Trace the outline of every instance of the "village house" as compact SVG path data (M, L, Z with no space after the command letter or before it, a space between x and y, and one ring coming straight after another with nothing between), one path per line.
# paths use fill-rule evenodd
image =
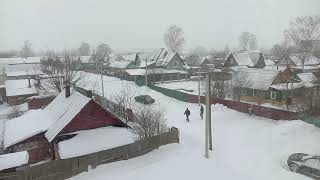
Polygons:
M224 67L241 66L253 68L263 68L266 66L264 58L261 52L257 50L249 50L251 51L234 52L229 55L224 65Z
M29 79L19 79L17 80L6 80L5 82L6 100L9 105L18 105L26 102L29 97L38 95L38 92L34 84L33 80Z
M117 127L129 127L120 118L101 106L91 98L92 94L89 90L87 93L87 97L73 90L69 90L69 86L64 90L47 106L43 109L31 110L24 115L6 122L5 124L4 139L4 147L6 152L14 153L16 152L27 151L29 155L29 163L35 163L47 159L59 159L58 143L65 140L75 137L80 131L112 126Z
M233 73L233 81L237 81L241 80L240 86L242 82L242 87L235 87L240 93L240 101L249 102L253 102L259 104L270 104L276 106L290 105L296 100L300 97L293 97L294 93L292 92L297 91L301 88L311 88L314 86L312 79L316 77L312 74L307 74L303 73L297 74L293 72L290 68L288 68L282 71L278 70L266 69L254 68L234 67L225 69L224 71ZM241 76L243 77L236 77Z
M115 75L118 76L122 76L127 68L128 69L138 68L139 66L140 61L138 53L134 53L134 54L121 55L117 55L111 58L108 64L104 69L110 73Z
M282 67L286 67L290 66L295 72L314 72L319 71L320 67L320 59L310 54L297 54L293 55L284 55L279 61L277 65L277 66Z
M185 58L185 62L190 68L189 67L189 72L193 75L195 75L199 73L203 73L202 74L209 71L210 66L208 66L209 62L209 60L205 57L201 57L198 55L191 55Z
M178 53L172 52L163 48L162 48L153 52L150 56L145 59L145 61L141 60L140 62L139 69L129 69L125 70L126 74L126 78L131 80L138 81L145 81L145 77L147 73L148 82L159 82L186 79L188 78L188 73L184 70L189 67L181 58Z

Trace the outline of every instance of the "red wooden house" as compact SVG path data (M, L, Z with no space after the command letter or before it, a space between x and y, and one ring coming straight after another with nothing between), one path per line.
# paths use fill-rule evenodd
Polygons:
M55 159L55 154L57 153L56 144L60 141L71 138L76 135L77 131L92 129L109 126L127 127L126 123L106 109L105 109L93 100L89 95L93 93L88 93L88 97L74 91L70 92L70 89L66 88L66 90L61 92L46 108L38 110L31 110L25 115L9 121L5 123L4 143L6 150L10 152L29 151L29 163L33 163L50 158Z

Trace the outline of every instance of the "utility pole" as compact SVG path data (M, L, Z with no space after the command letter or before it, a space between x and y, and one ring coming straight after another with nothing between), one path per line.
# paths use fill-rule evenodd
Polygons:
M210 107L210 80L209 73L207 73L206 76L206 112L205 129L205 158L209 158L209 149L208 145L209 141L209 119L210 114L209 113L210 109L209 105Z
M146 73L145 78L145 85L148 86L148 82L147 73L147 57L145 60L145 68L146 72L145 75Z
M209 130L208 130L209 132L209 150L213 150L212 139L212 128L211 123L212 119L211 114L211 104L209 100L209 113L208 112L209 116L209 124L208 122L209 126L208 125ZM210 100L210 83L209 85L209 98ZM209 82L211 82L210 75L209 77Z
M201 103L201 98L200 93L201 95L200 90L200 67L198 70L198 104L200 107Z
M104 88L103 75L102 70L103 72L103 62L101 62L100 70L101 80L102 89L102 93L103 99L105 97L104 92Z

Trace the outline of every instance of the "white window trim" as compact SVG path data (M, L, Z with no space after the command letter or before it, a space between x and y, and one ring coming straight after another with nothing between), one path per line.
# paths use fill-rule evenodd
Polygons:
M277 97L276 92L277 91L272 91L271 89L271 99L276 99L276 95ZM273 98L273 94L274 92L274 96Z
M257 97L257 93L255 89L253 89L253 94L251 94L255 97Z

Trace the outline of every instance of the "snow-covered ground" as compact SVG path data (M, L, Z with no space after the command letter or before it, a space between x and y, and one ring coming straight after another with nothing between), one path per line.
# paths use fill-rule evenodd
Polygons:
M268 119L252 116L229 109L221 105L214 105L212 108L212 117L213 139L214 150L210 154L210 159L204 159L204 121L200 119L198 105L179 101L165 96L157 92L145 87L138 87L132 82L121 81L116 78L104 76L104 84L106 97L111 96L119 91L124 84L132 86L138 94L148 94L156 99L156 103L164 107L169 126L174 126L179 128L180 132L180 144L174 144L163 146L157 150L142 156L128 160L102 165L93 170L71 178L73 180L133 179L157 179L161 180L166 179L182 179L186 180L205 179L217 179L226 180L230 179L245 180L269 180L273 179L290 180L307 180L310 179L302 175L293 173L288 170L286 166L286 160L289 155L296 152L313 153L319 153L320 149L319 138L320 140L320 129L314 126L298 120L294 121L275 121ZM188 107L191 112L190 123L186 122L182 112ZM92 74L88 74L89 79L92 81L101 77ZM96 84L96 90L101 91L100 85Z

